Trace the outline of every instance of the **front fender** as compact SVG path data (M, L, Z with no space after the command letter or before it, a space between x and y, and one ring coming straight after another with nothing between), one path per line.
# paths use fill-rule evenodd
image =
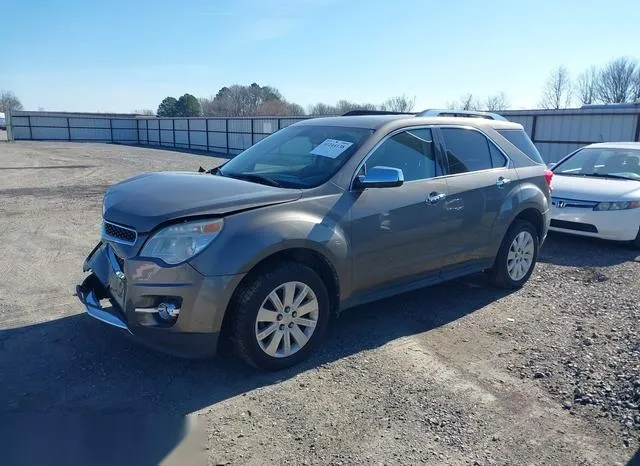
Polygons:
M347 235L343 230L340 220L332 217L330 213L323 216L308 207L296 207L294 203L280 206L273 206L231 216L226 219L223 231L210 247L191 261L191 265L205 276L232 275L248 272L260 262L276 253L295 248L308 249L320 254L332 265L337 274L341 284L348 282L349 275Z

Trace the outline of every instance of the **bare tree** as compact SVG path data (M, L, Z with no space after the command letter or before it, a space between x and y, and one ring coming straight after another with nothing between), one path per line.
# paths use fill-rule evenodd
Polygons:
M454 101L447 104L447 108L453 110L455 109L460 110L480 110L481 105L477 99L470 93L461 96L460 101Z
M633 80L633 101L639 103L640 103L640 66L638 66L634 75Z
M551 72L543 89L542 97L540 103L540 107L547 109L557 109L569 107L571 103L572 93L572 85L568 71L565 66L560 66Z
M410 98L403 94L404 95L389 98L385 102L381 104L380 109L385 111L400 112L405 112L407 113L412 111L415 105L416 97L414 96Z
M592 104L596 102L598 97L599 72L595 66L592 66L579 75L576 85L576 90L581 104L586 105Z
M626 57L620 57L608 63L601 71L598 79L597 94L599 99L606 104L628 102L633 100L635 91L634 88L634 77L636 73L637 63L636 61Z
M0 91L0 112L5 113L11 111L18 111L24 109L20 101L13 92L7 91Z
M484 109L491 112L497 111L504 110L508 109L510 105L508 100L504 92L500 92L499 94L494 95L487 98L484 105Z
M311 115L338 115L338 110L336 107L320 102L314 105L310 105L307 112Z

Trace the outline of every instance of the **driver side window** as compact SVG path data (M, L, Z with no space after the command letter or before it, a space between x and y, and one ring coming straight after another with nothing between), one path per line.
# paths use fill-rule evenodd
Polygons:
M435 152L431 130L427 128L404 131L395 135L383 142L367 160L364 166L365 174L368 167L383 166L401 169L403 173L405 181L411 181L432 178L436 176Z

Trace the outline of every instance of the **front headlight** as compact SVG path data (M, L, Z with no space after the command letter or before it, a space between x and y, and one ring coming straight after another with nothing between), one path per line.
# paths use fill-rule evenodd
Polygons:
M210 220L191 222L187 222L179 224L171 225L160 230L154 234L148 239L143 248L140 255L146 257L151 257L160 259L169 264L178 264L192 257L200 252L213 241L222 229L224 223L223 219Z
M640 207L640 201L621 201L619 202L601 202L597 204L594 208L595 211L612 211L632 209Z

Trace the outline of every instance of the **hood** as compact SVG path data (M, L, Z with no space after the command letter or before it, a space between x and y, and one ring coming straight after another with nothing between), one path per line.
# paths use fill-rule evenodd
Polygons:
M552 195L553 197L578 200L602 202L631 200L636 198L640 198L640 181L605 178L573 176L566 176L555 174L552 181L553 190Z
M134 228L139 232L148 232L161 223L178 218L205 215L223 215L237 211L296 200L301 197L302 190L278 188L221 176L188 172L158 172L140 175L112 186L105 194L103 212L103 217L107 220Z

